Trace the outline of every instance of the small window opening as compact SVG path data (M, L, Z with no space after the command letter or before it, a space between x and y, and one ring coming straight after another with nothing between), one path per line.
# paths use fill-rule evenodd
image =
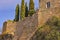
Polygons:
M49 8L50 8L50 2L47 2L47 3L46 7Z

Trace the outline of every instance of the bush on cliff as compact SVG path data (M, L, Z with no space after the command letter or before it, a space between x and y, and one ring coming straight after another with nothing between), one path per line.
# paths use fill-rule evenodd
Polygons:
M0 40L12 40L14 36L11 34L4 34L0 35Z
M60 40L60 18L56 17L54 17L50 18L47 22L47 23L40 27L39 27L34 36L36 37L32 37L32 39L37 40ZM56 23L56 24L55 25L55 23Z

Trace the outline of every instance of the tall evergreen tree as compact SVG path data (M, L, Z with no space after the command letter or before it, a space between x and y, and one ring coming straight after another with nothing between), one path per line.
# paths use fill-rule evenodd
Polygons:
M14 22L15 20L16 22L19 21L19 4L17 4L15 12L16 13L15 16Z
M28 7L26 2L25 5L25 17L28 17Z
M24 0L22 0L21 7L20 19L23 20L25 17L25 7Z
M34 13L34 1L32 0L30 0L29 7L29 14L31 17Z

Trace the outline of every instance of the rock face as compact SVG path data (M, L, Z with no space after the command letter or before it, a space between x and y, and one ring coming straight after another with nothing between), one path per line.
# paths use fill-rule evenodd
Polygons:
M7 29L8 28L7 30L9 30L15 33L14 38L13 40L30 40L32 36L34 35L38 28L38 26L42 26L48 19L51 18L52 16L57 16L60 17L60 7L59 6L60 6L59 2L60 0L39 0L39 5L40 5L39 10L36 11L36 13L31 16L27 17L24 20L22 20L16 23L7 23L7 25L5 25ZM14 28L13 30L15 31L10 30L11 29ZM8 32L11 33L11 32ZM15 27L15 28L14 27ZM5 29L4 29L5 30Z

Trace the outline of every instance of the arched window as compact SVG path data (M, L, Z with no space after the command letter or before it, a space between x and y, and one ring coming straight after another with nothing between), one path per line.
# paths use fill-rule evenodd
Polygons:
M47 2L46 8L50 8L50 2Z

